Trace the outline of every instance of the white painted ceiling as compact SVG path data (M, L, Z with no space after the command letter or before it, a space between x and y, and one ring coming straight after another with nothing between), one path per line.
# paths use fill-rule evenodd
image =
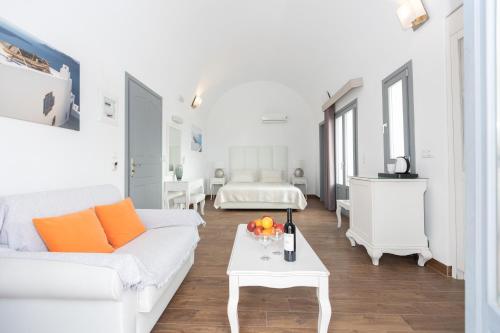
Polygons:
M336 74L342 66L341 59L351 59L355 61L370 61L372 53L384 53L383 44L413 37L413 31L402 31L396 15L399 0L241 0L192 0L170 3L168 17L168 31L174 32L179 44L179 63L186 62L196 74L182 92L189 95L189 88L202 94L207 108L225 91L241 83L256 80L266 80L279 82L295 90L307 100L312 108L318 108L326 98L326 89L333 90L349 78L336 78ZM430 14L442 17L451 3L446 0L427 0L426 6Z

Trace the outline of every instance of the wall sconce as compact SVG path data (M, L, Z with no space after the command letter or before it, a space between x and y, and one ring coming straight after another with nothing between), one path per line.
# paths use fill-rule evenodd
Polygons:
M428 15L425 9L421 0L406 0L400 6L397 10L397 14L403 28L406 29L412 28L415 31L428 20Z
M202 98L200 96L196 95L195 95L191 105L192 108L195 109L201 105L202 103Z

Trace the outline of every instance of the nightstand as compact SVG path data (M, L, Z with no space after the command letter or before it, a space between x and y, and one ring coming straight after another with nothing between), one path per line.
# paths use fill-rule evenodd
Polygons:
M225 177L219 178L217 178L213 177L215 178L210 178L209 183L209 188L211 201L213 198L213 187L217 185L224 186L225 184Z
M304 177L298 177L292 176L291 183L293 185L298 187L298 186L302 185L305 187L305 191L304 193L307 201L307 179Z

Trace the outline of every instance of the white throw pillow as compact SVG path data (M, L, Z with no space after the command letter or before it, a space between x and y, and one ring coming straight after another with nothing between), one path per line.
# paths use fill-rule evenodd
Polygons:
M283 182L282 174L281 170L261 170L260 181L266 183L279 183Z
M231 181L236 182L255 182L256 180L256 176L254 171L250 170L233 170L231 176Z

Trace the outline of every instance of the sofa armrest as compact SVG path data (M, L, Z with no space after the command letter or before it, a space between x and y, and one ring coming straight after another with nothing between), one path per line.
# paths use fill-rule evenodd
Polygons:
M0 298L58 299L115 300L119 300L123 292L123 287L117 272L109 268L62 262L42 260L7 258L0 258Z
M152 229L173 226L191 226L196 227L200 225L205 225L205 222L202 218L196 211L192 210L187 210L174 209L170 210L164 209L136 209L136 211L141 220L147 229Z

